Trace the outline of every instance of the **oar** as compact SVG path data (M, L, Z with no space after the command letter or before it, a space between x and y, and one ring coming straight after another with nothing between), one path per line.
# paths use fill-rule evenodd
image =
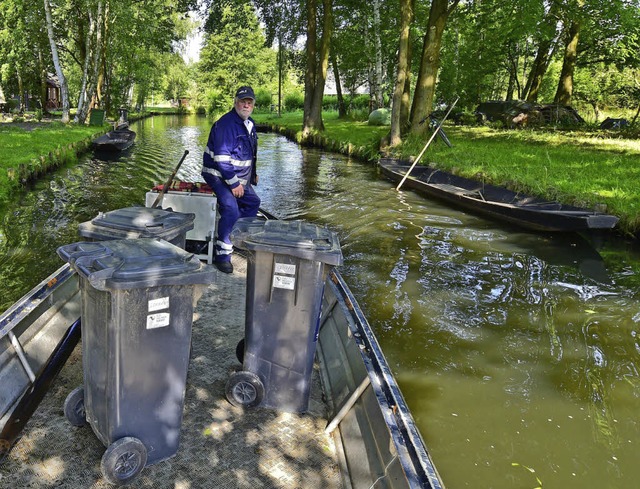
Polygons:
M449 114L456 104L460 97L457 97L453 103L449 108L446 113L444 117L439 123L435 130L426 144L416 159L413 163L408 171L404 176L401 181L396 188L397 191L399 191L401 186L409 175L424 153L428 147L440 130L444 122L447 118Z
M177 166L176 166L168 180L167 180L159 194L153 203L151 207L156 208L161 202L165 193L171 184L177 173L181 165L190 151L186 150L185 151Z

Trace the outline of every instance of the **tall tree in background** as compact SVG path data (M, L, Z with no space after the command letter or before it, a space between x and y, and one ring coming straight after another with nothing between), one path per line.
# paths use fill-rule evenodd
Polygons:
M88 26L84 49L85 54L82 75L82 79L78 101L78 105L74 121L83 125L87 117L93 97L94 98L99 80L98 76L101 63L101 55L104 51L104 47L102 43L102 37L104 30L104 25L103 4L102 0L97 0L95 7L95 11L88 10Z
M384 106L383 92L382 53L381 33L380 8L380 0L373 0L372 4L373 16L372 29L374 45L374 57L372 82L372 109L377 109Z
M527 102L537 102L543 79L547 71L550 62L558 42L558 1L553 0L549 9L544 16L539 25L537 36L535 38L537 42L536 54L526 81L522 96Z
M292 47L296 42L298 37L301 33L302 27L300 11L300 3L295 0L254 0L259 12L260 17L265 27L265 45L270 46L277 45L278 55L277 54L278 77L278 108L279 114L282 107L282 100L283 96L282 89L284 81L285 69L285 65L288 49Z
M44 6L41 2L32 3L26 0L0 0L0 82L3 86L5 95L16 94L20 95L20 110L27 109L26 100L27 95L38 95L42 109L46 111L48 72L50 68L50 47L47 34L42 28L45 21Z
M391 121L390 136L389 142L391 146L398 145L401 141L403 126L407 125L408 120L402 115L408 113L409 95L408 88L410 84L410 27L413 20L413 0L400 0L401 25L398 53L397 71L394 91L393 95Z
M411 112L411 133L424 134L428 131L429 125L424 122L432 110L440 61L440 55L442 38L448 17L458 4L459 0L432 0L428 23L424 37L422 54Z
M70 106L67 82L64 72L61 65L54 33L52 15L49 0L44 0L44 4L46 20L46 26L54 65L60 86L62 107L62 115L61 122L65 124L70 121Z
M555 104L570 105L573 91L573 80L578 54L578 43L580 28L580 22L572 21L565 34L566 38L566 43L564 53L562 68L556 93L554 100Z
M322 28L319 43L320 47L318 51L317 28L317 5L315 0L307 0L307 38L306 43L307 65L307 72L305 78L305 96L302 133L305 137L315 130L324 131L322 116L322 102L328 67L331 39L333 31L333 23L332 0L322 0Z
M234 6L228 5L223 7L213 29L206 35L200 56L199 68L199 78L201 86L219 93L224 99L224 103L229 102L239 85L251 84L256 89L268 84L276 78L275 52L265 46L265 38L260 28L256 13L251 3L245 2Z

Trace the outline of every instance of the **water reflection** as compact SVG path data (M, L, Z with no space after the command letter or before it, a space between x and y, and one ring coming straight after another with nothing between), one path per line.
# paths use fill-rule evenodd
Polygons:
M259 192L265 208L282 218L300 218L330 226L339 233L345 259L343 274L370 321L448 487L536 487L536 477L522 467L532 467L546 487L633 487L640 473L636 459L640 433L636 415L640 409L640 325L638 277L639 251L623 242L605 240L596 248L579 235L557 236L527 233L447 208L408 191L396 192L392 184L380 179L373 167L338 156L299 147L278 136L260 133ZM201 153L211 122L193 117L157 117L136 123L137 139L130 152L113 162L92 155L37 184L6 210L0 223L0 261L5 307L62 263L55 254L55 247L78 239L77 226L102 211L144 203L144 193L155 183L165 181L186 149L190 151L177 177L187 180L200 180Z

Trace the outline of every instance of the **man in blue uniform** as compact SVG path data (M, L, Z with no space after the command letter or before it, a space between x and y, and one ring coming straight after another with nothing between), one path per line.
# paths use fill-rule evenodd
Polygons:
M203 166L202 175L207 183L211 186L217 197L220 217L217 228L215 266L224 273L233 273L233 267L231 263L232 245L229 235L236 221L241 217L256 217L261 201L252 186L258 183L256 169L257 147L258 140L254 122L250 116L254 108L255 98L253 89L249 86L242 86L235 93L234 108L224 115L212 126L203 157Z

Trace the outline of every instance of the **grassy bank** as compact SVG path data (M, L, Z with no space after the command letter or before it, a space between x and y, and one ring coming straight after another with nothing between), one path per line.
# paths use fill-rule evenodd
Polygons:
M75 161L78 155L86 150L92 138L105 132L106 128L86 126L66 125L57 122L45 123L20 123L0 124L0 204L8 200L12 192L27 181L40 175L61 164Z
M640 182L640 141L616 138L616 132L602 132L507 130L478 127L446 125L444 129L453 145L450 149L437 138L425 153L420 162L460 175L481 180L552 200L591 208L595 206L620 217L619 229L624 233L635 234L640 231L640 193L637 189ZM371 160L377 157L380 137L388 133L388 128L373 127L361 122L341 121L331 114L324 117L326 130L319 138L328 140L323 143L333 149L357 147L355 151L341 151ZM272 125L299 139L302 115L294 112L280 118L272 114L255 114L256 122ZM420 153L429 138L412 138L390 152L391 156L411 161Z
M616 138L617 133L600 131L584 132L515 130L502 130L485 127L447 126L445 130L453 145L451 149L436 139L425 153L420 163L434 166L454 173L554 200L586 207L596 206L620 217L619 229L624 233L633 234L640 232L640 193L636 190L640 179L640 140ZM91 139L108 128L70 126L54 123L0 124L0 203L7 199L13 189L32 176L36 176L61 163L74 160L77 154L86 150ZM388 127L370 126L364 121L339 120L336 113L324 113L325 131L312 137L310 143L374 163L380 152L380 140L388 133ZM279 117L276 113L258 113L253 114L258 123L267 125L300 142L302 112L286 113ZM427 138L413 138L393 150L391 156L411 161L422 150ZM137 119L147 114L135 114Z

